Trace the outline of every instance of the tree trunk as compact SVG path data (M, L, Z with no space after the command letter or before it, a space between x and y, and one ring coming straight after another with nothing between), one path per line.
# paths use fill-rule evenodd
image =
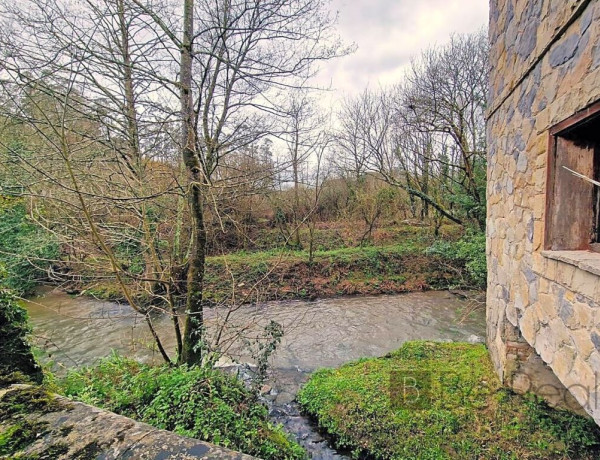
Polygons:
M191 365L200 363L202 359L203 338L204 334L203 299L203 286L205 266L206 243L207 239L204 221L202 188L200 184L193 184L191 188L190 204L193 226L193 240L189 263L187 286L187 307L183 341L183 347L180 362ZM200 178L192 176L194 181Z
M293 162L294 190L294 208L293 212L294 222L294 245L298 250L301 246L300 235L300 221L299 217L300 209L299 184L299 157L298 159L299 151L299 139L298 126L296 126L296 130L294 143Z
M181 48L181 66L180 73L181 95L182 137L182 156L188 174L189 188L190 211L192 220L192 248L189 259L187 291L186 314L181 357L178 362L192 365L201 363L202 357L204 324L203 311L203 286L205 266L206 238L206 231L204 223L203 173L196 149L195 117L192 90L193 44L193 33L194 29L193 18L194 0L184 0L183 25L183 36Z
M432 154L431 149L431 144L429 141L427 144L427 151L426 156L423 160L422 183L422 190L425 195L429 195L429 171L430 159ZM429 217L429 204L426 200L422 202L421 217L422 222Z

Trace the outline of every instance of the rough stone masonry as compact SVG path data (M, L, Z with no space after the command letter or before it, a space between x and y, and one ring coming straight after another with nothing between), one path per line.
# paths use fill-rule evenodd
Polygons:
M546 240L550 222L548 207L552 128L570 118L578 117L600 100L600 0L490 0L490 54L491 68L488 115L488 205L487 228L488 280L488 343L494 364L502 380L519 391L534 391L558 405L576 406L573 399L600 424L600 403L598 393L600 368L600 253L578 248L574 250L549 250ZM566 206L579 204L576 198Z

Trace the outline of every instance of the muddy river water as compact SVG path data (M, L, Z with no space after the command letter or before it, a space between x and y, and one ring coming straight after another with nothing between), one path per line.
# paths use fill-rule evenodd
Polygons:
M467 302L449 292L421 292L405 294L370 297L346 297L313 301L268 302L260 305L243 306L232 315L232 335L250 338L272 319L283 326L284 334L282 341L272 358L272 369L265 396L268 401L273 419L292 433L315 459L345 458L342 454L331 449L306 418L300 415L293 398L311 372L322 367L333 367L363 357L380 356L398 348L407 340L467 341L474 342L483 341L485 330L485 312L480 309L464 318ZM52 360L57 368L61 369L93 364L113 350L146 362L160 362L160 357L154 349L145 324L128 306L81 297L73 297L61 292L47 290L25 304L32 322L37 343L45 350L47 359ZM168 348L173 349L169 319L159 317L154 320ZM240 341L230 349L240 361L251 361ZM217 323L225 312L214 309L207 314L208 320Z

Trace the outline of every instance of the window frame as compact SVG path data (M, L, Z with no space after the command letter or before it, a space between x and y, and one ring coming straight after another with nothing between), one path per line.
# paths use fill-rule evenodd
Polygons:
M556 170L555 160L557 151L558 138L567 136L570 131L574 130L583 125L591 118L600 117L600 99L587 107L579 111L562 121L553 126L549 129L548 144L545 206L544 227L544 234L543 251L552 251L552 246L551 233L548 226L552 225L551 218L551 213L553 204ZM584 251L589 250L598 251L596 243L591 243L589 249L574 249L566 251ZM600 208L596 212L600 213Z

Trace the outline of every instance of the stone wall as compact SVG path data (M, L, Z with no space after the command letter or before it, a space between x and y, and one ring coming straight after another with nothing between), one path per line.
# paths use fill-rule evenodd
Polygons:
M600 423L600 404L597 400L596 373L600 373L600 288L600 254L578 251L574 253L544 251L544 237L550 128L600 99L600 0L490 0L491 72L489 94L488 130L488 295L488 343L494 364L502 380L519 391L532 390L544 395L556 403L570 397L566 387L588 414Z
M220 459L251 460L255 458L201 441L180 436L174 433L156 428L104 410L48 393L40 387L25 385L14 385L0 391L0 437L10 436L11 452L0 451L1 458L28 458L60 460L78 459L83 460L100 458L106 460L165 460ZM8 453L10 457L2 457L2 453Z

